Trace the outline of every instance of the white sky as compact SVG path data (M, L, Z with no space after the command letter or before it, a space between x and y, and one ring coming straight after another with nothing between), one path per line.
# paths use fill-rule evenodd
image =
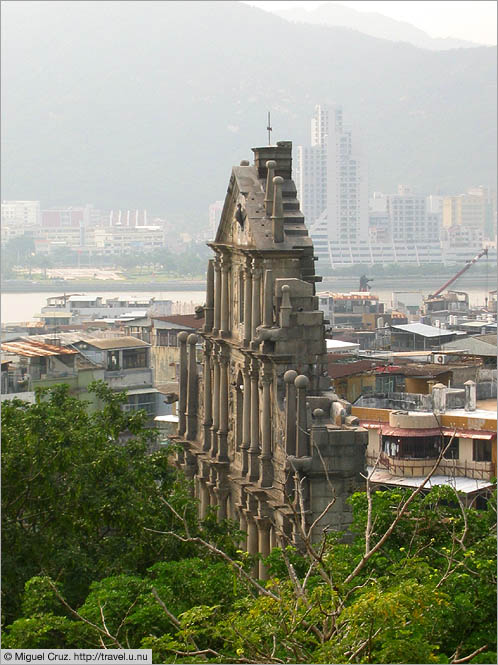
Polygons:
M497 0L341 0L336 2L361 11L377 12L398 20L405 21L423 30L431 36L441 38L450 37L463 39L484 44L497 45ZM313 9L326 2L309 0L285 0L275 1L271 0L257 1L247 0L246 3L269 11L276 9L285 9L295 7L303 7L309 9Z

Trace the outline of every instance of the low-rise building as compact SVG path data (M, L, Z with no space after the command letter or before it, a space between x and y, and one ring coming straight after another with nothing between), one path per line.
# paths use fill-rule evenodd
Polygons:
M496 476L497 449L496 444L496 411L476 408L475 382L470 381L465 384L464 404L457 408L447 408L447 401L452 391L441 384L434 385L432 395L414 404L412 409L398 409L390 407L385 397L353 405L352 412L369 432L367 455L371 481L380 486L418 487L423 483L428 474L434 473L426 486L448 484L465 497L468 504L474 501L480 506L480 500L493 488Z

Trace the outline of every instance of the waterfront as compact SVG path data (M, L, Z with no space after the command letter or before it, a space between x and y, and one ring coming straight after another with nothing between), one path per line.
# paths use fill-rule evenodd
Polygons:
M46 298L63 293L82 293L102 296L104 298L117 297L130 298L153 296L175 302L202 304L205 300L205 293L201 282L195 282L194 288L188 289L184 282L177 285L177 290L167 290L164 284L129 285L129 291L115 290L116 283L101 284L85 289L76 289L71 283L65 288L58 287L37 292L1 293L1 323L10 323L31 320L46 304ZM389 307L393 306L393 290L399 293L398 300L407 304L420 303L423 297L437 290L447 279L437 276L430 278L378 278L372 284L372 293L377 295ZM464 279L458 280L452 287L456 290L466 291L469 295L471 306L484 306L488 284L485 276L473 276L467 275ZM317 291L345 292L358 290L358 277L340 277L338 278L327 278L321 283L317 284ZM491 282L488 288L496 288ZM406 292L405 301L401 292ZM102 290L107 285L109 290Z

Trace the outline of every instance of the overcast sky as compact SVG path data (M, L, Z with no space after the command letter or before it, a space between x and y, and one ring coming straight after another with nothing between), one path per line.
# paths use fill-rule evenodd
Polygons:
M337 3L362 11L378 12L395 19L405 21L423 30L432 37L444 38L449 37L458 38L488 45L497 45L497 4L495 0L344 0L338 0ZM268 0L260 1L246 0L246 3L266 10L291 8L296 6L312 9L326 2L321 1L305 0L282 0L276 1Z

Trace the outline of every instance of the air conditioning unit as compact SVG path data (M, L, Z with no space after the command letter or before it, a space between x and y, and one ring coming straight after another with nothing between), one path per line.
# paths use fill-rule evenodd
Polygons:
M433 354L433 363L436 364L443 365L447 363L447 356L448 355L439 353L437 354Z

